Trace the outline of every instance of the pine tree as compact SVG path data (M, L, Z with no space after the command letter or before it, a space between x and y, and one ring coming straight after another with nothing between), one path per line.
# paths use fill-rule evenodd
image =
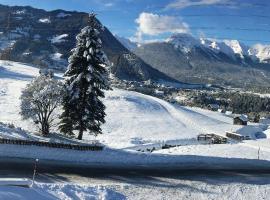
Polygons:
M88 131L95 135L101 134L101 126L105 121L105 107L101 100L104 96L104 90L110 89L108 81L108 75L106 67L108 66L107 58L101 48L102 43L99 37L99 32L102 28L101 24L97 20L94 14L90 14L89 19L88 26L82 29L76 38L76 48L72 49L72 54L69 58L69 65L65 74L66 80L66 84L68 88L66 98L63 103L64 111L61 118L61 130L67 133L74 131L79 131L78 139L82 140L83 132Z
M68 85L70 84L65 84L64 87L65 90L63 98L63 112L60 117L61 118L61 122L59 126L60 133L61 132L65 134L65 135L72 136L74 135L73 130L72 121L71 116L72 108L69 102L70 97L69 99Z

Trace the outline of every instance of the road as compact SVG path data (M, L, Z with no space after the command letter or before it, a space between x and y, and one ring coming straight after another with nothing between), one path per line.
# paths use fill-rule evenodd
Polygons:
M56 184L60 183L71 184L77 184L91 186L104 186L115 192L122 194L129 199L135 200L144 199L153 199L157 200L162 199L250 199L270 199L270 170L251 171L235 170L237 171L227 170L153 170L110 169L88 168L72 168L47 166L40 162L37 167L37 172L36 181L41 183ZM2 160L0 163L0 178L32 178L33 172L33 162L16 163Z
M39 161L37 164L37 180L43 182L78 182L82 183L83 181L94 183L94 182L99 183L105 182L108 183L118 183L125 182L128 180L132 181L136 180L140 181L144 181L150 177L160 179L170 179L179 180L187 178L191 179L198 177L218 178L227 177L233 177L236 179L243 177L259 177L263 179L268 179L270 185L270 170L221 170L182 170L184 169L179 170L175 169L171 170L155 169L119 169L113 168L113 169L93 167L83 167L81 168L49 165L45 163ZM32 178L34 166L34 161L30 160L23 160L14 162L13 160L0 160L0 177L23 177Z

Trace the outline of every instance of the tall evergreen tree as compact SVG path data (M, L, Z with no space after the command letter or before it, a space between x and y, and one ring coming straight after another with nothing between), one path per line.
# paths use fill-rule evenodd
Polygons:
M90 14L89 19L88 26L82 29L76 38L76 48L72 49L72 54L69 58L69 65L65 75L67 88L67 94L63 102L64 111L61 117L61 124L60 126L61 130L67 134L71 134L72 131L78 131L78 139L82 140L83 132L88 131L93 135L101 134L101 126L105 121L105 107L100 98L104 98L104 90L110 89L108 79L108 75L106 67L108 66L108 62L107 58L102 50L102 43L99 37L99 31L103 28L96 18L94 14Z

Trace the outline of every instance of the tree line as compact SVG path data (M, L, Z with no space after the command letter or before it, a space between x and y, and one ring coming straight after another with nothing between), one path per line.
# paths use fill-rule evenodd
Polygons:
M234 92L221 92L213 94L204 93L198 94L194 99L194 101L195 105L199 105L206 106L210 104L217 104L222 108L232 111L235 113L259 113L263 112L266 113L270 112L270 98L266 97L260 97L259 95L253 94Z

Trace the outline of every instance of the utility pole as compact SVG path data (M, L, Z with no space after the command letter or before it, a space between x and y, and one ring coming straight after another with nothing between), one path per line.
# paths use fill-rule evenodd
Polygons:
M39 159L35 159L34 168L32 180L32 185L31 186L35 185L34 184L36 174L37 168L37 166Z

